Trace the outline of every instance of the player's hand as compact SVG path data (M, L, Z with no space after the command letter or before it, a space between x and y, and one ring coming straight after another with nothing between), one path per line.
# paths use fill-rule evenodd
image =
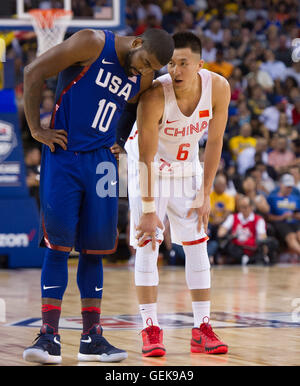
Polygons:
M125 153L125 150L120 146L116 143L110 148L110 149L112 153L112 155L113 153L115 157L118 161L119 159L119 154L121 153Z
M61 146L64 150L67 150L67 145L68 141L67 136L67 132L64 130L60 130L39 128L41 129L34 132L32 132L32 137L38 141L50 147L51 152L55 152L55 144L57 144Z
M146 240L150 237L151 239L152 245L152 249L155 250L156 246L156 231L157 227L163 230L164 229L163 225L161 221L157 215L155 211L151 213L142 214L141 219L140 217L140 222L136 229L138 232L136 236L138 240L138 246L142 246Z
M188 212L187 217L190 217L195 210L198 216L198 220L197 231L200 232L203 223L205 233L207 233L209 219L210 209L210 198L209 196L205 196L201 202L200 206L199 203L199 197L197 197L194 201L192 205L192 207Z

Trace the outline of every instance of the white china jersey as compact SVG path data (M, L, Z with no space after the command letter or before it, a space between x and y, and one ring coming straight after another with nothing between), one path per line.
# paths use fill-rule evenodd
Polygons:
M202 174L198 155L200 139L207 130L209 125L209 121L212 117L212 79L210 71L203 69L198 72L202 82L202 90L200 99L193 113L189 116L184 115L179 108L177 102L170 74L166 74L156 79L162 84L165 99L164 112L161 123L159 125L159 135L158 150L155 158L156 170L160 176L188 177L197 174ZM138 137L138 132L136 122L125 145L125 149L129 157L137 161L139 160Z

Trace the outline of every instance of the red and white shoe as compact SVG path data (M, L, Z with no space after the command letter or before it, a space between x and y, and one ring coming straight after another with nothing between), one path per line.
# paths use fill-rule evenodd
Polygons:
M163 344L163 330L158 327L159 326L154 326L152 323L152 319L149 318L147 321L148 327L144 329L141 331L143 340L142 355L145 357L159 357L163 356L167 353ZM148 324L148 320L150 320L152 324Z
M206 324L203 319L203 322L199 328L192 328L191 351L193 353L219 354L226 354L228 351L228 346L223 342L219 338L213 331L211 326L208 321Z

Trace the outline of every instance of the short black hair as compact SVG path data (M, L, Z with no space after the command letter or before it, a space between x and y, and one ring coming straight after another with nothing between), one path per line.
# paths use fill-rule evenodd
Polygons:
M171 35L164 30L154 28L150 28L145 31L140 37L142 38L143 42L143 48L148 52L155 55L160 64L164 66L171 60L173 54L174 48L174 42Z
M174 33L173 38L175 46L175 50L177 47L178 49L183 48L190 48L192 52L199 54L201 58L202 52L202 44L200 38L191 32L187 31L182 32Z

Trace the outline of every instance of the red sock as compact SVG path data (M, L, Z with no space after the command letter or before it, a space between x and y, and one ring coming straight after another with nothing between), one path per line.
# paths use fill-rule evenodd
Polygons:
M82 312L83 334L85 334L96 324L100 325L100 315L101 309L97 307L84 307L86 308L82 308Z
M44 326L46 324L53 328L55 334L56 333L58 332L58 328L61 311L61 307L48 304L44 304L43 306L42 304L42 322Z

